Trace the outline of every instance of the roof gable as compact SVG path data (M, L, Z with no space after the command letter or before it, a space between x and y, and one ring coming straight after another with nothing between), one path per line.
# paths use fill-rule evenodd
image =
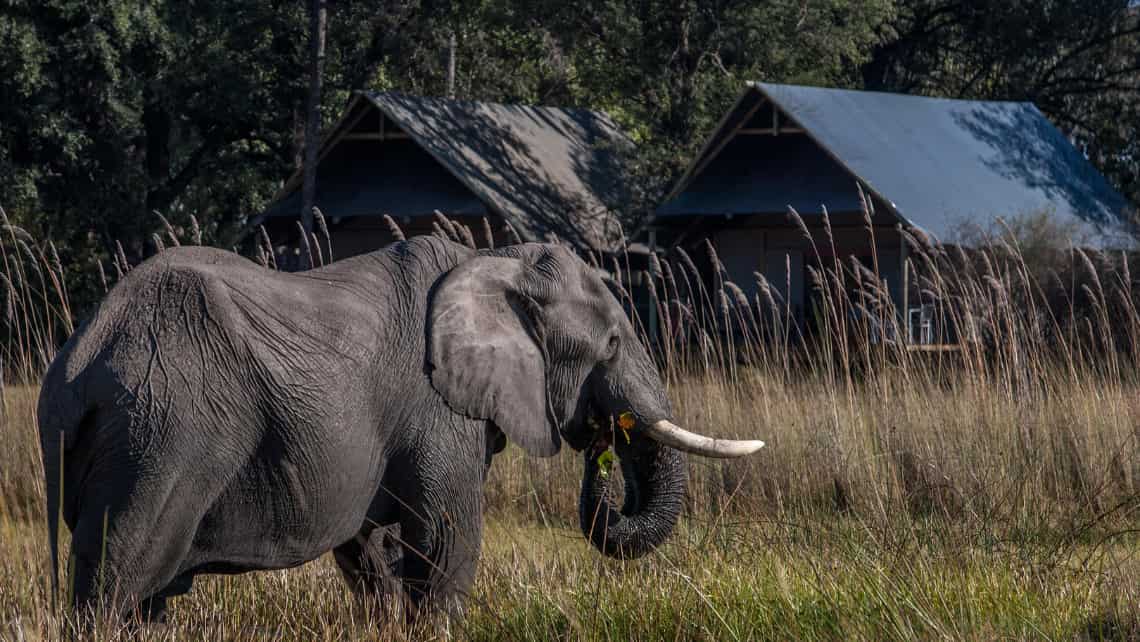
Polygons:
M355 127L322 155L318 175L316 201L321 210L334 218L366 217L390 214L398 220L410 217L429 216L437 209L451 215L482 216L488 214L488 207L473 192L427 152L405 135L401 139L390 133L363 134L361 127ZM267 214L290 218L296 217L301 210L301 192L298 182L288 186ZM367 110L377 113L375 107L367 106Z
M443 167L486 206L506 219L527 240L545 240L551 233L583 249L608 250L620 240L620 225L614 212L625 201L618 147L631 144L605 114L588 110L499 104L413 96L390 92L360 93L324 145L321 162L343 140L367 138L357 131L368 110L377 110ZM295 190L299 182L295 177L286 184L284 194ZM382 131L375 138L389 143ZM325 212L336 217L336 211Z
M941 240L952 240L961 224L991 226L997 218L1048 209L1060 218L1075 224L1103 242L1116 235L1127 203L1032 103L966 101L883 93L758 83L749 86L692 167L711 167L709 158L725 147L726 134L741 126L754 106L769 101L854 178L891 207L895 215ZM660 216L681 213L679 206L700 172L690 171L659 211Z
M662 205L656 212L660 216L695 214L706 215L730 215L771 214L782 222L789 205L802 214L818 214L824 204L831 212L858 211L860 204L854 180L845 168L835 161L813 141L800 134L774 136L761 134L726 137L716 153L705 156L707 160L678 194Z

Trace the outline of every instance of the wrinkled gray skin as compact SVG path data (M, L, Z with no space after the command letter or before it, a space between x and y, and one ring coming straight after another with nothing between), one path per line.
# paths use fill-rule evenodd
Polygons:
M584 534L606 555L633 559L652 550L668 537L678 517L685 481L682 455L633 431L631 443L615 439L627 488L621 509L606 501L594 458L607 441L611 419L632 411L639 428L672 414L657 372L612 293L588 265L561 247L533 244L479 252L431 237L420 237L306 273L275 273L229 252L200 247L168 249L129 272L61 351L45 376L38 408L54 560L58 509L73 534L74 605L82 610L104 600L116 611L160 615L168 597L188 591L195 575L294 567L332 550L345 577L357 591L387 594L397 588L417 606L426 600L450 609L471 586L481 539L482 486L492 458L510 439L535 457L555 455L563 442L586 453L580 516Z

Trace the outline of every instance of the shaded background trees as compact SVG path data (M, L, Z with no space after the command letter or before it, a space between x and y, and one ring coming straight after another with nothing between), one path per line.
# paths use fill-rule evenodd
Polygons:
M1140 2L1132 0L911 0L900 2L892 24L895 36L875 49L862 71L865 88L963 98L1032 101L1079 146L1132 203L1140 203Z
M487 0L329 0L321 116L327 128L356 88L373 88L439 95L447 92L449 42L455 37L455 94L461 98L584 106L607 110L641 146L632 168L635 200L627 214L634 224L682 168L747 80L819 84L974 98L1032 100L1087 151L1090 157L1133 202L1140 202L1140 154L1136 148L1140 111L1140 15L1128 0L982 1L918 0L732 2L727 0L586 0L582 2ZM310 1L217 0L209 3L52 0L13 0L0 7L0 201L18 224L56 241L82 308L100 293L94 261L107 258L116 240L135 259L152 252L151 234L160 228L159 211L177 228L197 219L208 242L230 246L303 158Z

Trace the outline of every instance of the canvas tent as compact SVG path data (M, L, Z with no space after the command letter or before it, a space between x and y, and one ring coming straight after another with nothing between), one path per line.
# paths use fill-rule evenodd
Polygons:
M1031 103L968 101L884 93L750 82L655 214L649 235L654 247L690 246L707 237L714 242L731 278L752 295L756 290L755 271L772 283L800 320L811 317L809 268L836 255L870 264L874 257L897 305L910 315L903 267L907 250L899 229L912 229L940 242L955 243L967 227L993 229L999 219L1045 211L1072 229L1077 243L1104 247L1122 244L1127 204L1090 163ZM874 208L870 234L861 209L860 187ZM789 206L799 212L811 238L788 215ZM826 207L833 234L829 240L823 232L823 212Z
M524 240L545 240L554 236L580 250L604 252L614 247L621 235L616 213L624 201L621 160L630 143L605 114L591 110L488 103L413 96L388 92L360 92L322 145L318 168L316 204L335 225L332 247L338 258L379 248L393 240L381 216L387 213L409 233L430 232L434 210L467 224L481 238L482 219L486 216L499 243L507 241L504 225L510 224ZM300 170L289 179L262 219L275 242L294 238L300 213Z

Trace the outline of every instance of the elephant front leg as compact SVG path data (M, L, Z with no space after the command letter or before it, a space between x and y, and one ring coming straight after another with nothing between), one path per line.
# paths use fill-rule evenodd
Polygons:
M469 502L475 506L449 507L436 511L431 509L425 514L405 517L401 522L403 565L402 581L411 603L419 610L426 605L454 615L461 611L463 601L469 594L474 580L480 553L482 532L481 505L481 493L467 490L463 502Z
M430 457L440 465L421 468L401 493L399 542L402 548L403 565L402 580L412 604L419 609L426 605L453 614L458 613L473 584L481 547L484 464L482 440L474 439L472 443L450 447L448 458Z

